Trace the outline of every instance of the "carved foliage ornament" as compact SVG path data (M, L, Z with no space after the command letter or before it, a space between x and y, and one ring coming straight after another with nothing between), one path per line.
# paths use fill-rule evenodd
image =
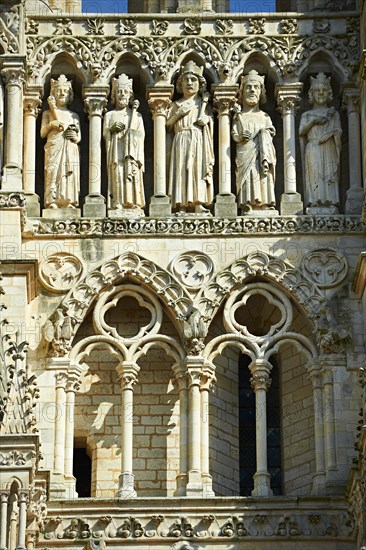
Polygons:
M18 6L9 7L9 10L4 13L3 10L0 14L0 45L3 49L5 53L19 53L19 42L18 38L19 30L19 10Z
M66 253L58 253L49 256L42 260L39 269L39 277L42 284L49 291L56 293L64 293L70 290L81 278L83 273L83 265L79 258L73 255Z
M348 266L346 258L336 250L331 248L319 248L305 254L302 260L302 268L309 279L310 279L321 288L331 288L340 285L347 275L348 270Z

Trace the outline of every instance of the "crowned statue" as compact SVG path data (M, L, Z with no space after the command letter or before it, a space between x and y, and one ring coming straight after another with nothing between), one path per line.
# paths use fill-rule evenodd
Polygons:
M303 175L307 207L323 208L329 208L334 212L338 212L339 198L339 171L342 129L339 114L331 104L333 96L330 80L324 73L319 73L315 78L311 76L311 84L309 92L309 99L312 109L303 113L301 118L299 131L303 168Z
M41 125L41 138L48 138L44 148L45 152L45 183L44 204L45 208L61 208L65 207L72 208L78 206L80 187L80 174L79 143L81 139L79 116L67 108L73 100L73 94L72 85L65 75L61 75L57 80L51 78L51 88L48 100L49 109L43 113Z
M189 61L181 69L176 85L177 92L184 96L172 104L167 121L167 128L174 132L170 158L169 183L169 192L174 210L181 213L188 212L207 214L213 199L213 170L214 162L213 139L213 115L208 103L209 95L206 91L206 81L203 75L203 68L198 67L193 61Z
M142 213L142 209L145 205L145 199L143 182L144 164L144 144L145 134L142 116L137 110L140 102L134 100L133 87L133 81L126 74L122 74L113 80L111 99L116 108L105 114L104 121L103 135L106 143L108 180L108 207L118 213L128 213L132 209L137 213Z
M275 210L275 178L276 156L273 140L275 132L270 116L259 108L260 104L266 101L264 77L259 75L254 69L247 74L242 76L239 92L239 102L241 106L234 115L232 131L232 136L236 144L236 177L238 204L243 214L247 214L255 210Z

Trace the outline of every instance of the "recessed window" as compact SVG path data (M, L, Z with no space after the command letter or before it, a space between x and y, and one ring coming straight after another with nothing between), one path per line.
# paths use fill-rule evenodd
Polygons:
M91 460L87 453L86 447L78 447L74 449L73 470L73 474L76 479L76 490L79 498L91 497Z

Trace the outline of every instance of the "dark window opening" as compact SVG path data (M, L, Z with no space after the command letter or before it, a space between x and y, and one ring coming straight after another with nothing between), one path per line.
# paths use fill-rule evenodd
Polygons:
M74 448L73 469L73 474L76 479L76 490L79 498L87 497L91 497L91 460L87 453L87 449L84 447L80 447L78 448Z
M255 395L250 382L251 374L249 370L250 358L242 354L239 361L239 455L240 489L240 496L250 496L254 487L253 478L256 471L256 428ZM281 441L280 396L280 378L278 365L271 359L273 366L271 373L271 386L267 393L267 452L268 470L271 475L271 486L274 495L282 495L282 464Z

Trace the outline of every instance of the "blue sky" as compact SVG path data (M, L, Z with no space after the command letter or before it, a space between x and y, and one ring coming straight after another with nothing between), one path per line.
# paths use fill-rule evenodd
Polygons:
M102 13L125 13L127 10L127 0L83 0L83 12ZM232 12L236 12L245 14L250 13L270 12L275 10L275 0L231 0L230 6Z

